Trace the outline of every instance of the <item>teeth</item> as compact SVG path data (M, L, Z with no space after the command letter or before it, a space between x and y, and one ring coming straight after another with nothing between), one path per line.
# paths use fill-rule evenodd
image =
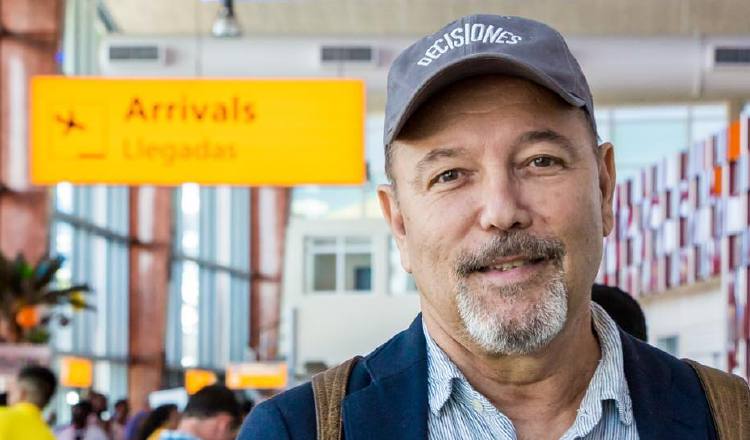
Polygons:
M505 271L517 268L525 265L529 263L529 261L527 260L517 260L499 265L494 266L490 267L494 270L501 271Z

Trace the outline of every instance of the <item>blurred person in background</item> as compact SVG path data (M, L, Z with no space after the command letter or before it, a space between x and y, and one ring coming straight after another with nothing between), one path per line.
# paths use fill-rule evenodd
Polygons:
M137 434L134 438L136 440L155 440L159 438L161 431L175 429L179 425L180 416L177 405L173 404L165 404L157 407L146 415Z
M159 440L229 440L235 438L239 424L241 411L240 406L233 392L225 386L219 385L211 385L203 388L190 397L186 406L179 425L176 430L166 430L161 433Z
M57 434L57 440L109 440L106 432L96 423L92 423L90 418L94 412L94 408L92 404L89 400L82 400L71 407L71 423Z
M250 398L245 397L245 398L240 401L241 420L245 420L244 419L252 410L255 405L254 401Z
M125 426L124 434L125 440L135 440L137 439L144 421L148 416L151 412L150 404L146 398L144 402L143 408L135 413L127 422Z
M92 390L89 392L88 399L92 406L92 412L89 418L89 424L96 424L109 435L110 430L108 418L105 418L105 413L108 409L108 398L103 394Z
M40 366L27 366L20 370L15 379L10 384L7 396L8 407L0 408L0 440L49 440L54 439L54 435L44 420L42 414L43 409L47 406L55 392L57 385L56 377L50 369Z
M628 293L616 287L598 284L594 284L592 288L592 300L601 306L620 328L635 337L647 343L647 327L644 313L638 302Z
M119 399L114 406L114 413L110 420L110 432L112 440L125 440L125 427L127 424L129 413L129 404L127 399Z

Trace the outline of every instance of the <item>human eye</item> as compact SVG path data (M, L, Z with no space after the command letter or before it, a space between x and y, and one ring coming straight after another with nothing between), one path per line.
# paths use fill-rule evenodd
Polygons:
M556 166L561 166L562 162L561 160L551 156L545 155L540 155L542 156L537 156L533 158L529 161L529 165L538 168L548 168Z
M445 171L444 171L439 174L433 178L430 182L430 186L437 184L445 184L453 182L458 180L464 174L462 170L456 169L450 169Z

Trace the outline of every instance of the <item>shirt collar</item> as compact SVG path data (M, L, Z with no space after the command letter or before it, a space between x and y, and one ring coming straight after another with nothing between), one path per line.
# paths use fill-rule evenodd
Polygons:
M431 413L437 415L450 398L454 391L454 381L465 381L465 378L459 369L450 359L447 355L434 341L431 337L423 320L422 325L426 343L428 362L428 401Z
M629 426L633 421L632 403L624 372L622 344L617 326L613 320L599 305L592 302L591 308L593 324L600 346L602 356L580 406L579 412L591 412L595 420L599 420L602 412L602 403L607 400L615 400L620 421ZM441 348L432 339L423 320L422 324L426 342L428 362L428 401L431 413L437 415L456 391L458 383L465 383L470 386L462 373Z
M632 402L629 394L629 390L624 372L622 341L618 327L612 318L596 303L592 302L591 306L594 329L598 338L602 356L581 404L581 408L591 408L597 414L601 414L602 408L601 402L608 400L615 400L619 417L621 422L627 425L631 424L633 420Z

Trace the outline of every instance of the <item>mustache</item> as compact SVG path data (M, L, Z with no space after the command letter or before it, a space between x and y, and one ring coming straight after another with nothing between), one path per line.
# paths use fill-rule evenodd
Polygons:
M540 260L545 259L560 265L562 259L566 254L565 246L558 238L538 237L522 231L516 231L497 235L474 251L464 251L456 258L455 273L459 278L465 277L490 265L498 259L513 256L519 256L531 260Z

